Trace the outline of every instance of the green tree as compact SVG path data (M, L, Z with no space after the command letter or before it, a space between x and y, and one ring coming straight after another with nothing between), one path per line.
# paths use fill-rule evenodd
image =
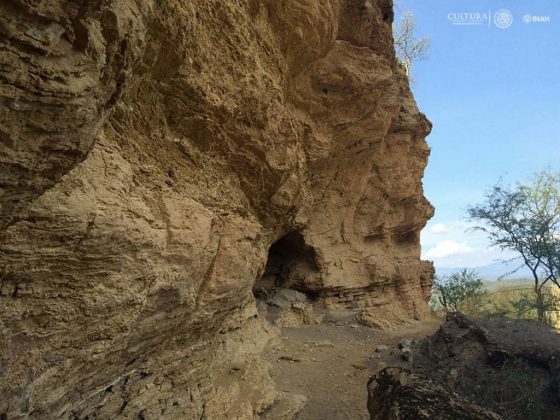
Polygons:
M401 16L399 23L394 26L393 31L394 42L397 58L404 68L407 76L410 76L411 67L415 62L427 59L430 42L429 38L425 36L419 39L416 36L416 24L412 12L408 11Z
M446 311L451 312L455 312L459 311L461 302L470 301L475 301L481 297L486 293L483 281L475 270L470 270L464 269L449 276L436 276L433 286L434 295Z
M516 251L523 263L532 273L536 298L535 304L539 321L545 322L546 303L543 286L552 283L559 287L560 261L560 174L544 171L535 175L529 183L504 186L499 183L488 192L483 203L470 207L468 211L470 218L478 224L477 228L487 234L492 244L506 250Z
M515 317L520 318L531 317L534 313L538 314L540 309L545 315L559 310L560 304L560 298L559 298L546 290L543 291L541 299L537 300L527 295L523 295L517 300L510 302L515 311Z

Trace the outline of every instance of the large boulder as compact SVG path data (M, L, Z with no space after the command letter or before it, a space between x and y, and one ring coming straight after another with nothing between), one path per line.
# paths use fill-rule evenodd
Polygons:
M512 413L522 418L560 419L560 364L560 336L557 331L535 321L525 320L513 320L501 317L480 319L470 318L460 313L449 313L446 321L435 334L419 342L414 350L413 371L426 375L440 381L456 392L474 402L489 408L506 417L511 417Z
M369 380L368 387L368 408L371 420L419 420L423 419L438 420L448 419L453 420L495 420L502 419L499 415L476 405L461 397L437 381L413 373L408 370L397 368L386 368Z

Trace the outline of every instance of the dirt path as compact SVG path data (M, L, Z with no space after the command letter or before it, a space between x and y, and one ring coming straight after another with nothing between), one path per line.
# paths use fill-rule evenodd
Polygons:
M366 381L375 373L386 366L395 366L404 364L399 354L391 354L390 350L403 339L410 338L419 339L431 334L437 330L442 321L430 321L418 322L398 331L380 331L351 323L339 325L326 323L317 325L307 325L281 328L281 344L273 344L267 349L265 356L273 366L272 373L280 391L307 396L307 403L297 416L298 420L369 419L366 407L367 399ZM375 352L376 347L387 344L389 351Z

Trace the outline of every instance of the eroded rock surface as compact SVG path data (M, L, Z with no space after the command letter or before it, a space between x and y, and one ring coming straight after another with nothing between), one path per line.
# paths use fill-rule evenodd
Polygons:
M422 418L457 419L501 418L515 420L530 419L534 418L556 420L560 418L560 395L558 386L560 351L560 337L557 331L533 321L502 318L474 319L458 313L449 313L445 323L433 334L419 341L403 340L397 345L403 351L409 352L410 358L402 358L407 361L406 368L387 368L371 378L368 387L368 409L372 419L418 419Z
M285 244L274 256L280 258L282 286L300 290L327 307L364 308L382 319L392 312L403 318L422 318L434 269L420 260L419 233L433 209L423 196L421 178L430 151L424 139L431 125L416 107L405 76L394 57L391 34L392 4L387 0L305 0L273 1L191 0L167 2L123 0L52 0L48 1L12 0L0 3L0 380L0 414L5 417L253 418L279 400L260 352L273 332L257 317L252 289L266 272L268 256L272 244Z
M463 420L498 420L502 418L498 415L474 404L454 393L436 380L430 379L401 368L386 368L370 380L368 384L368 409L372 420L444 419Z
M537 418L555 420L560 418L560 389L559 385L560 371L560 337L557 331L534 321L524 320L512 320L505 318L471 319L459 313L449 313L446 321L437 332L414 345L412 368L414 372L437 381L471 401L495 412L507 419L520 419Z

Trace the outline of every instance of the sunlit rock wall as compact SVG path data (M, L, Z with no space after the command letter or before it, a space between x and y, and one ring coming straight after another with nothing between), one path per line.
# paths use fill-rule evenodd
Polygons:
M311 293L328 307L368 308L376 317L422 318L433 272L431 265L420 261L419 233L433 209L423 196L421 180L430 151L424 139L431 125L417 109L404 73L395 60L391 37L392 3L385 0L188 0L164 2L140 0L11 0L0 3L0 343L0 415L9 418L82 418L88 415L103 418L252 418L275 402L276 395L267 367L258 355L272 334L257 316L251 289L264 272L269 246L285 235L298 231L312 257L291 267L292 286Z

